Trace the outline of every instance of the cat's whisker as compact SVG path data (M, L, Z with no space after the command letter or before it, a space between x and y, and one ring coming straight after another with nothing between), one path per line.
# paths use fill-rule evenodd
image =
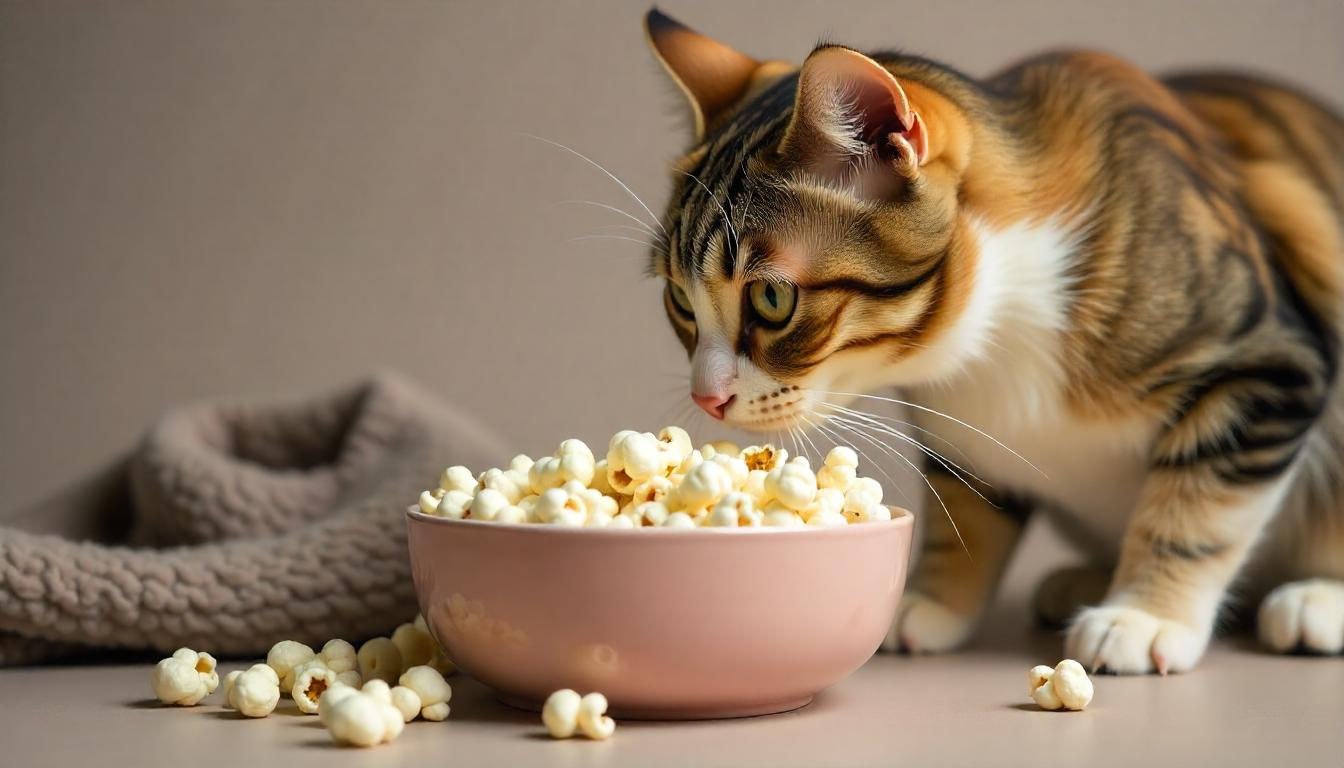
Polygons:
M662 248L664 244L660 235L647 229L625 224L605 224L596 227L597 230L620 230L629 232L640 235L650 234L654 239L650 244Z
M904 406L946 419L966 428L989 440L1027 465L1047 479L1046 474L1023 456L986 432L958 418L929 407L895 398L866 394L846 392L815 390L806 390L807 394L826 395L872 399Z
M609 170L591 158L564 144L529 133L519 132L518 135L537 140L570 153L583 160L603 173L635 200L651 218L654 223L665 236L666 231L658 217L629 186Z
M867 424L866 427L880 435L888 435L897 438L921 451L925 455L937 462L940 466L964 485L987 504L997 509L998 505L989 499L964 476L963 472L971 478L987 486L989 484L941 456L907 435L902 434L888 427L877 424ZM854 426L865 426L862 422L858 422L841 417L831 417L837 422L850 424Z
M622 215L641 227L644 232L666 243L665 235L652 228L644 220L639 218L619 207L596 201L574 199L561 201L555 205L586 205L599 208Z
M853 416L862 416L897 425L913 430L925 435L958 453L963 461L970 462L971 460L959 446L930 429L914 423L891 416L853 408L822 400L816 402L816 405L825 406L841 413Z
M972 556L948 508L937 490L927 476L921 471L906 457L898 450L870 436L855 427L837 422L833 422L838 426L854 433L884 450L889 454L907 464L921 478L932 493L947 517L961 545L967 554L968 558Z
M568 242L573 242L591 240L613 240L626 241L636 243L646 247L662 250L660 246L651 242L637 238L617 235L593 234L591 235L584 235L568 238Z
M960 478L959 472L988 487L992 487L992 484L930 447L925 445L917 439L894 428L869 415L857 412L851 412L846 409L842 411L848 419L862 421L877 431L894 436L914 446L926 455L938 462L952 473Z
M815 414L831 425L829 426L839 438L858 454L863 461L877 469L888 481L901 497L904 502L909 504L910 500L903 483L896 481L886 469L881 462L870 456L861 446L852 444L852 441L845 441L839 430L841 426L822 414Z

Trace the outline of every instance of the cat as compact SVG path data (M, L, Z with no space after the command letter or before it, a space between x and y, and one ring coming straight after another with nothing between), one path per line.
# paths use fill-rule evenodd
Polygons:
M645 17L650 47L690 104L695 140L673 167L673 189L650 261L670 323L690 356L692 399L712 417L747 431L806 428L877 449L897 436L896 423L858 407L894 387L912 404L912 426L929 446L926 542L885 647L920 652L953 651L975 631L1030 513L1047 512L1090 559L1088 567L1047 578L1036 598L1044 618L1066 619L1065 652L1094 670L1131 674L1189 671L1203 656L1225 603L1234 592L1259 596L1259 636L1273 650L1339 653L1344 645L1344 389L1337 374L1344 292L1344 120L1304 94L1257 78L1210 72L1155 79L1122 59L1082 50L1036 56L982 81L921 57L820 44L801 65L751 58L654 10Z

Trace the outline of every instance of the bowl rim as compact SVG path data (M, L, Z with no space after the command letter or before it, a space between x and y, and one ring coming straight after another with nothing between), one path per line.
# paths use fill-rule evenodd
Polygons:
M699 539L730 536L758 538L780 536L861 536L865 530L875 533L887 528L910 527L914 526L914 513L902 507L887 505L893 514L891 520L833 526L805 526L790 528L760 527L704 527L671 529L658 527L652 530L576 527L530 523L502 523L465 519L454 519L425 514L415 504L406 508L406 519L426 524L460 528L467 530L491 530L541 536L578 536L615 538L634 537L642 540L650 536Z

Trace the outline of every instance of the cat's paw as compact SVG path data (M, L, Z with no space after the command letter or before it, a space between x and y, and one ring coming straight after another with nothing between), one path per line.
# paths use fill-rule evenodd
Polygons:
M1192 669L1202 656L1207 646L1210 632L1176 621L1159 617L1137 608L1104 605L1085 609L1077 616L1068 632L1066 640L1066 654L1093 671L1102 670L1117 674L1131 674L1180 672Z
M1276 588L1261 603L1258 616L1258 631L1261 641L1275 652L1286 653L1299 649L1322 654L1338 654L1344 651L1344 582L1324 579L1316 579L1286 583Z
M974 631L975 619L954 611L938 601L917 592L907 592L902 598L898 614L881 646L883 650L891 652L902 650L912 653L941 653L954 650L963 644Z

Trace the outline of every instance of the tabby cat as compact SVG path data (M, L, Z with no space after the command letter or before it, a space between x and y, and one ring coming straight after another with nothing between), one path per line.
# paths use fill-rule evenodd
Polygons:
M952 650L973 634L1031 511L1049 512L1104 576L1073 571L1047 580L1037 600L1042 612L1068 622L1065 653L1091 667L1122 674L1189 670L1201 659L1228 595L1259 602L1259 637L1274 650L1339 653L1344 645L1344 389L1337 380L1344 296L1344 119L1295 90L1238 74L1196 73L1157 80L1123 60L1090 51L1043 54L981 81L920 57L821 45L800 65L756 61L653 10L646 21L650 46L691 105L696 138L674 168L674 186L650 269L665 282L665 312L692 359L692 397L707 413L734 427L764 431L813 425L834 437L891 435L893 424L853 408L894 386L913 404L913 426L955 444L930 460L926 543L887 646L919 653ZM1061 607L1092 583L1099 587L1076 612Z

